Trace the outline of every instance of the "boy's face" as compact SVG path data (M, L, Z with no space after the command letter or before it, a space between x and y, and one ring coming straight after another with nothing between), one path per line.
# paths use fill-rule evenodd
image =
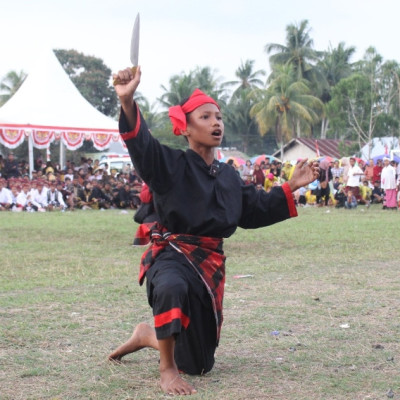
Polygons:
M186 130L182 135L186 136L191 146L198 148L198 146L215 147L220 145L222 141L224 133L224 125L221 112L215 104L207 103L195 109L194 111L190 113Z

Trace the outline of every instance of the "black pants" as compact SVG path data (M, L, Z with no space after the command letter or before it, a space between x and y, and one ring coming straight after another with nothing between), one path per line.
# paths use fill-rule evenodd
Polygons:
M176 337L175 350L175 359L178 369L188 374L196 375L205 373L211 370L214 364L214 354L217 346L216 337L216 322L213 311L210 297L204 284L196 272L183 255L168 247L158 257L156 261L146 273L148 300L153 310L157 339L164 339L172 336Z

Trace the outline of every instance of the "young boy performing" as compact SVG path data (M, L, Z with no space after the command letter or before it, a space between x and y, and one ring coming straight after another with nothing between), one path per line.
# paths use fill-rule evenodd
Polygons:
M149 346L160 352L160 381L162 390L167 394L186 395L196 393L195 388L180 376L180 372L191 374L204 374L212 369L222 323L222 304L225 276L223 239L232 235L238 226L245 228L256 228L273 224L297 215L292 192L318 178L318 166L304 160L298 163L291 179L280 187L275 187L268 193L256 190L255 186L244 184L233 168L214 159L214 148L221 145L224 129L220 108L215 100L196 89L185 103L170 108L169 113L175 135L184 135L187 139L189 148L186 152L172 149L159 143L150 133L133 97L140 82L141 71L139 66L135 75L128 69L119 72L114 78L119 77L119 83L115 87L122 109L119 124L121 135L127 146L136 170L153 192L155 207L161 223L146 224L140 225L141 237L151 241L151 246L142 257L139 279L141 285L146 277L148 301L153 310L155 329L143 322L136 327L130 339L109 355L109 360L119 360L127 354Z

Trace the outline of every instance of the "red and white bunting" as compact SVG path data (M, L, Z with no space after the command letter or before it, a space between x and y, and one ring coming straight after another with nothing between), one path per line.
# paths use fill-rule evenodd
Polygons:
M46 130L33 130L32 133L33 146L36 148L41 149L47 149L50 145L55 139L55 137L54 132Z
M20 145L24 141L25 137L25 133L24 129L20 129L10 128L4 127L6 128L0 128L0 143L6 147L10 149L14 149Z
M113 136L113 135L108 134L104 133L93 133L91 138L93 142L94 147L98 150L101 151L106 149L109 148L111 140Z
M76 150L82 146L83 145L84 137L85 133L81 132L76 132L71 131L67 132L63 132L61 138L62 141L68 150Z

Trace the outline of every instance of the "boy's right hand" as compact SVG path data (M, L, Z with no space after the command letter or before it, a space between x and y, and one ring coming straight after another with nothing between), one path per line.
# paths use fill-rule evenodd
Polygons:
M113 78L115 81L118 77L118 83L115 84L115 90L122 106L125 104L133 104L133 96L140 82L141 72L140 66L138 66L134 76L131 68L127 68L118 72L117 74L113 74Z

